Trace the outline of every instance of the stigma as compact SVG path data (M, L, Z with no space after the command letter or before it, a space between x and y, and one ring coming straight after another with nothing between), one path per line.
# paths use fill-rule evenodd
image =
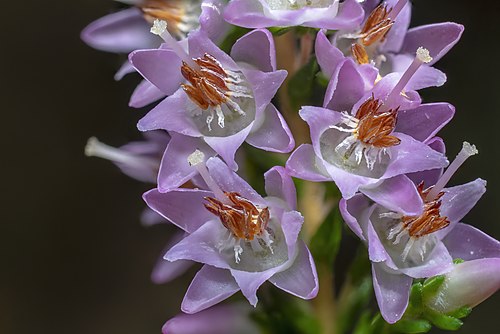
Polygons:
M207 202L204 205L207 210L218 217L222 224L227 230L229 234L227 242L220 242L218 246L220 251L228 247L233 247L236 264L240 262L240 255L244 252L240 242L245 242L250 243L251 247L256 251L267 248L272 251L271 245L273 242L270 231L268 227L270 216L268 207L260 208L236 192L225 192L224 194L229 201L228 205L215 198L211 197L204 198Z
M193 103L194 102L201 110L209 112L206 121L209 131L211 131L211 124L217 114L217 122L220 128L224 128L225 124L225 118L227 113L235 113L240 116L245 114L236 99L241 98L253 98L252 93L245 80L242 73L224 69L220 62L216 58L211 55L206 53L203 57L192 59L196 66L192 66L188 63L183 61L181 69L182 76L190 83L181 85L183 89ZM223 110L223 106L226 111Z
M189 32L195 29L199 26L199 16L201 12L201 1L195 0L186 1L184 0L145 0L138 6L147 21L152 23L155 20L162 20L167 22L171 33L179 39L185 38Z
M341 124L346 125L347 128L336 125L331 127L337 130L350 133L340 144L336 146L335 152L340 155L345 162L354 160L357 165L360 165L364 157L368 169L373 170L375 163L381 160L382 154L390 154L389 148L400 144L400 139L392 135L396 126L398 109L381 112L382 103L373 96L362 104L354 117L345 112L342 115Z

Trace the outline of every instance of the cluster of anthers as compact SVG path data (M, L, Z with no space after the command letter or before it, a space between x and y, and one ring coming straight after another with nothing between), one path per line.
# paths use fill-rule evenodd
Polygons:
M224 69L218 60L210 54L205 53L202 58L193 59L195 66L191 66L183 60L181 71L182 75L190 84L183 84L182 87L191 100L201 109L205 110L209 109L210 114L207 118L207 124L210 131L211 129L211 124L216 113L218 118L218 125L223 129L225 117L222 107L225 104L229 109L238 113L238 115L244 115L245 113L239 105L233 98L252 98L250 89L244 85L244 81L241 74L230 70Z
M228 240L229 245L234 248L235 259L236 263L240 263L240 255L244 252L240 244L241 240L250 243L252 249L256 251L268 248L272 251L272 243L271 236L268 230L270 215L268 207L259 208L236 192L223 192L229 201L224 203L218 199L211 197L206 197L207 203L204 204L205 208L218 217L223 225L230 233ZM219 250L228 246L228 243L221 243Z
M338 154L342 156L344 160L349 160L353 153L358 166L360 164L364 155L368 169L373 169L375 163L378 159L380 162L382 153L386 154L390 154L388 148L400 144L400 139L391 135L396 126L398 108L382 112L380 110L383 105L380 101L372 96L360 106L354 117L345 112L342 113L342 119L341 123L349 126L347 128L336 126L331 127L343 132L348 132L353 134L343 140L335 149Z
M189 32L195 29L199 26L200 5L201 1L197 0L145 0L138 6L143 13L144 16L147 21L152 22L156 19L167 22L171 33L178 37L180 39L185 38Z
M441 204L441 199L444 194L442 191L432 198L428 195L433 187L425 189L423 181L417 188L424 203L423 213L418 216L401 216L400 221L397 225L390 229L387 239L392 240L394 244L399 244L403 236L407 235L409 239L406 244L402 256L404 262L416 241L423 240L422 244L418 247L420 256L423 262L427 249L427 244L428 240L422 238L445 228L451 224L448 218L441 216L440 210ZM385 217L390 216L390 214L381 214L381 217Z

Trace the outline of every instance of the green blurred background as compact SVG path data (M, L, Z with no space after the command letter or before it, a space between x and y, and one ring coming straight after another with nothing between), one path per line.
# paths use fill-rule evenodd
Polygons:
M3 192L2 208L4 219L0 236L0 255L2 266L0 278L0 333L11 334L89 334L134 334L159 333L162 323L177 312L189 279L179 280L170 285L156 286L149 281L150 272L171 231L168 226L142 228L137 219L144 206L139 195L149 188L124 176L108 162L84 157L83 148L88 137L93 135L113 145L119 145L138 137L134 124L145 112L127 108L128 98L139 78L133 75L118 83L111 78L121 62L119 57L90 49L79 40L80 30L93 20L111 11L114 5L112 1L94 0L13 2L3 4L1 38L2 45L1 60L3 131ZM425 101L449 101L457 107L456 117L441 134L446 139L450 159L458 152L464 139L477 145L481 154L470 160L451 181L460 184L480 177L488 180L488 192L465 221L479 227L491 235L500 238L497 208L500 189L498 152L500 119L499 64L500 2L491 0L476 1L454 0L414 0L414 25L453 20L467 26L462 41L436 66L447 73L449 82L443 87L422 92ZM475 309L460 333L498 333L500 293Z

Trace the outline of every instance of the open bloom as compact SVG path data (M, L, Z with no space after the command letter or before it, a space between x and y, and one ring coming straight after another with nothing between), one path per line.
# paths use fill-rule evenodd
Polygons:
M229 28L222 17L223 1L215 0L120 0L122 2L133 6L131 7L105 16L93 22L82 31L81 39L93 48L109 52L127 54L135 50L156 48L161 45L162 39L150 33L151 24L156 19L165 20L168 24L169 31L178 39L185 39L188 33L197 29L205 31L209 37L216 42L221 40ZM134 107L142 107L166 96L149 82L144 81L139 84L131 98L130 105ZM119 80L125 75L134 71L128 59L116 74L114 79Z
M292 180L281 167L275 167L265 174L267 198L263 198L252 189L246 182L233 172L218 158L210 158L205 162L203 155L200 151L195 151L190 157L190 163L196 167L210 190L179 189L160 194L155 188L144 195L145 202L153 209L187 232L187 236L168 251L165 256L167 261L190 260L205 264L193 280L182 302L182 310L187 313L194 313L207 308L227 298L240 290L253 306L257 304L256 290L267 280L285 291L302 298L307 299L315 297L318 290L318 283L315 265L307 247L298 237L304 219L295 209L296 203L295 190Z
M335 70L347 57L352 59L361 66L375 67L378 72L378 80L386 75L394 72L403 73L412 63L414 53L418 47L422 46L428 49L433 58L426 66L421 67L409 83L409 89L416 90L433 86L442 86L446 80L446 75L432 66L440 59L459 41L464 29L462 25L449 22L420 26L408 30L411 16L411 6L408 0L390 0L384 2L375 8L368 3L364 4L367 15L362 25L352 30L340 30L334 34L332 44L328 39L323 31L319 32L316 41L316 52L318 61L324 73L330 78Z
M254 147L276 152L289 152L295 144L288 127L279 112L270 102L286 76L286 71L276 69L275 49L272 35L266 30L255 30L240 38L233 46L230 57L222 51L200 31L190 34L188 38L188 52L170 36L163 21L156 21L152 31L161 35L166 42L166 48L135 51L130 55L130 59L135 68L148 80L169 96L139 121L138 128L143 131L158 129L162 129L201 139L224 159L231 168L236 169L234 157L236 151L245 140Z
M475 257L486 257L493 253L498 254L498 248L491 250L491 238L469 226L459 222L472 208L484 193L486 182L480 179L460 186L444 188L453 174L468 157L477 153L474 146L464 143L464 148L436 184L430 186L421 184L417 187L404 175L386 181L382 187L386 190L386 197L373 203L366 195L358 195L348 200L341 200L340 209L345 221L355 234L367 243L372 269L374 287L378 303L384 319L390 323L394 323L401 318L408 304L409 292L413 278L424 278L442 274L453 270L453 258L466 253ZM470 231L467 235L458 231L466 229ZM372 197L370 191L365 194ZM394 198L403 198L395 202ZM404 202L405 206L397 205Z
M391 75L384 78L369 92L365 93L362 80L349 60L342 69L346 70L330 97L328 105L337 110L353 106L350 112L344 111L340 112L316 107L303 107L299 115L310 125L312 145L306 144L302 145L293 152L286 165L291 175L311 181L325 181L334 180L345 198L353 197L358 190L378 188L381 181L395 176L413 172L442 168L447 165L447 160L443 154L430 148L425 142L434 136L453 116L454 108L448 104L436 104L420 105L419 95L411 91L402 96L401 92L409 76L404 76L399 79ZM354 80L355 87L361 85L360 89L352 91L353 95L343 94L353 84L348 78L360 78L360 82ZM366 94L357 103L351 100L362 94ZM384 191L373 192L373 196L384 196ZM397 120L401 113L403 119Z

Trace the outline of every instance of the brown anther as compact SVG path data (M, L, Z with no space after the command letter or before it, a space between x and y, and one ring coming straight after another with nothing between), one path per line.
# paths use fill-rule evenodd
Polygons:
M354 58L357 62L359 64L368 64L369 62L369 57L367 53L365 48L361 45L357 43L351 45L351 52Z
M360 42L365 47L369 46L378 41L383 40L395 22L388 17L390 12L384 4L381 4L372 12L366 21L360 33Z
M195 63L200 67L198 69L194 69L184 62L182 64L181 69L181 73L186 80L191 84L189 85L183 83L182 87L191 100L202 109L205 110L209 107L214 107L226 102L228 98L227 94L231 92L226 83L227 75L222 66L214 57L206 53L202 58L198 58L194 59Z
M162 20L167 22L168 28L173 34L178 33L179 29L179 24L183 22L183 18L185 15L185 9L183 5L183 0L145 0L138 6L143 13L146 20L152 22L156 19Z
M248 200L244 198L239 194L235 192L225 192L225 194L232 204L225 204L216 198L208 197L204 199L208 201L204 205L208 211L219 217L222 224L237 238L249 241L253 240L254 238L262 235L266 229L268 225L270 217L269 209L267 207L263 209L259 209L252 203Z
M381 112L379 111L382 105L380 101L376 99L373 96L363 103L358 110L355 117L359 120L356 132L357 139L366 144L379 148L386 148L398 145L400 144L400 139L391 135L396 126L398 109Z
M450 222L447 217L442 217L440 213L441 199L444 194L443 192L439 193L437 197L429 202L425 200L428 193L432 188L424 189L424 185L422 181L417 188L425 204L423 213L419 216L404 216L402 219L403 226L407 230L410 237L418 238L435 232L443 229L449 226Z

